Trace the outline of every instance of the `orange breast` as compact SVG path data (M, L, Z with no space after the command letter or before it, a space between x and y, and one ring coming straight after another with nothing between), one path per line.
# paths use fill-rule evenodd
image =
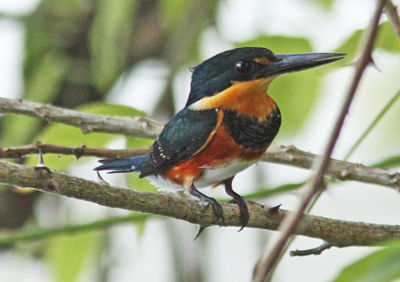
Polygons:
M234 82L232 86L221 92L213 96L204 97L190 106L193 110L200 110L220 108L220 109L233 110L245 115L258 117L259 120L265 120L268 114L272 112L276 106L276 104L271 97L267 95L267 89L273 78L263 79L241 82Z
M164 173L164 177L169 179L176 184L185 186L190 185L192 181L200 177L207 168L213 168L225 166L233 159L247 161L256 160L265 152L266 148L258 150L245 149L241 146L236 144L233 139L229 135L227 129L222 125L216 132L213 138L207 146L200 152L191 158L171 168Z

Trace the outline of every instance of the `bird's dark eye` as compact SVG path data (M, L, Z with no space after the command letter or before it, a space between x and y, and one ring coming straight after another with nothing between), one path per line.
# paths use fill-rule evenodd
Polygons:
M242 74L246 74L250 72L252 68L252 65L250 61L241 61L237 63L236 63L235 67L235 71Z

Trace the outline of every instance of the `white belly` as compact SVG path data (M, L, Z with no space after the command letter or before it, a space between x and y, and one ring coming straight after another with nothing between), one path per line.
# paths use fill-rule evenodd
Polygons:
M245 169L250 166L256 162L255 160L249 161L241 161L233 160L227 165L222 167L212 168L206 168L204 172L201 177L194 181L195 188L200 188L210 186L219 183L224 180L233 176L237 173ZM180 186L165 178L159 175L152 175L147 177L151 182L155 186L161 191L176 191L183 190L185 187Z
M150 175L145 178L149 179L151 184L155 186L158 190L158 191L169 192L176 192L182 190L184 190L184 187L176 184L160 175Z

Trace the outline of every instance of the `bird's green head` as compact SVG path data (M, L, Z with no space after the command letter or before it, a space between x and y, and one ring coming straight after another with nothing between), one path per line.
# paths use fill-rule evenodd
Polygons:
M265 48L257 47L244 47L226 51L212 57L195 67L192 76L191 89L187 105L188 106L202 99L202 98L216 95L229 88L236 83L255 81L265 82L272 81L272 79L281 74L303 70L336 61L343 58L345 54L341 53L310 53L288 54L275 54L271 51Z

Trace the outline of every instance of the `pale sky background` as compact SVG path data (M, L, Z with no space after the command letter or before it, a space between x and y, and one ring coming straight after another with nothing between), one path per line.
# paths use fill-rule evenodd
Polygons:
M274 233L247 228L238 234L237 228L209 228L204 247L192 241L198 227L176 220L154 220L149 222L142 238L138 240L135 229L132 225L119 226L111 229L112 238L110 260L115 266L111 274L111 281L175 281L167 236L159 236L167 230L175 229L176 240L181 242L181 250L187 257L183 267L190 267L196 253L210 253L201 262L208 270L207 282L230 281L248 281L254 264L262 252L265 235ZM332 13L326 14L311 1L301 0L247 0L226 0L221 5L217 21L217 30L209 28L202 36L201 48L203 57L207 58L230 47L224 40L240 40L249 39L260 33L306 36L311 38L315 51L323 52L330 51L355 30L366 26L372 14L375 1L367 0L336 0ZM312 213L333 218L376 223L399 224L400 200L399 194L387 188L353 182L347 182L331 188L323 195ZM400 89L400 56L377 51L374 58L380 70L368 68L334 153L335 157L342 157L373 117L392 95ZM317 153L321 152L351 77L353 69L347 66L325 76L318 103L307 126L297 138L288 140L280 139L280 144L291 145ZM319 256L295 257L286 256L279 266L273 281L328 281L334 278L343 267L375 249L371 248L352 248L343 249L333 248ZM150 61L137 67L116 85L108 100L114 103L127 104L150 113L164 82L163 77L168 70L162 63ZM22 89L21 70L24 31L22 26L11 20L0 20L0 97L20 97ZM42 262L19 253L2 252L0 256L0 281L52 281L50 268ZM303 180L310 171L264 163L240 173L234 183L237 192L243 194L256 185L255 172L257 168L265 171L266 184L270 186ZM378 127L351 159L360 162L369 162L394 153L399 153L397 128L390 128L394 123ZM61 203L68 216L79 222L95 219L111 213L109 209L80 201L62 199ZM190 73L185 66L180 72L174 84L177 110L182 107L189 91ZM23 14L33 10L38 1L30 0L0 0L0 12ZM295 193L264 200L271 205L282 203L284 209L292 209L298 199ZM298 237L290 249L302 249L315 247L321 244L320 240ZM96 179L91 172L94 163L73 167L70 173ZM96 281L90 269L80 277L80 281ZM377 156L376 145L381 140L384 135L387 146L382 147ZM118 177L107 177L112 184L125 185ZM223 196L222 190L206 190L206 194ZM39 207L37 213L45 225L45 218ZM112 210L112 214L124 214L124 211ZM393 131L394 137L388 138ZM82 171L90 172L82 175ZM153 87L149 88L149 81Z

